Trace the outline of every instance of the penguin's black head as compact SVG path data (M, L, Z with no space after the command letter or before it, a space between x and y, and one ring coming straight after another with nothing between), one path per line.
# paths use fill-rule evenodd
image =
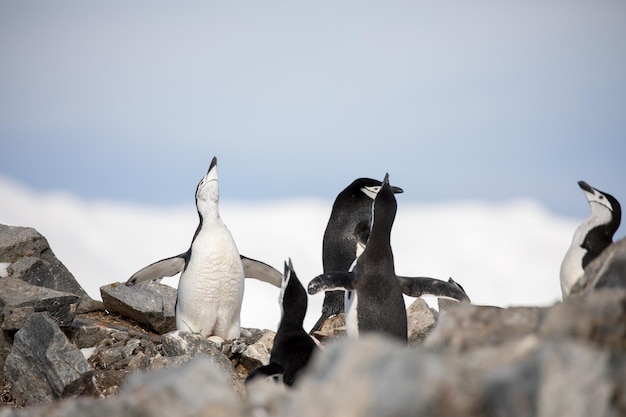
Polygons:
M368 197L373 200L374 200L379 190L381 189L382 185L381 181L375 179L367 178L358 178L352 182L349 186L344 189L340 195L344 193L348 193L354 195L360 192ZM403 189L399 187L395 186L391 186L392 192L398 194L403 193Z
M591 216L597 218L598 222L602 224L608 224L611 230L610 229L611 236L618 228L621 221L621 206L617 199L608 193L601 191L591 186L584 181L579 181L578 184L585 196L591 208Z

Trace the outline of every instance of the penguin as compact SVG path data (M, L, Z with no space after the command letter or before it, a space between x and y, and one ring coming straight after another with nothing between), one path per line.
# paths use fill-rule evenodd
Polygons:
M281 382L288 386L292 386L303 368L305 368L316 349L317 345L314 340L303 328L303 323L306 313L308 300L306 291L297 277L293 267L291 258L289 262L285 262L283 280L279 298L279 304L281 308L281 318L270 355L270 360L269 364L256 369L246 378L246 383L259 376L264 375Z
M182 272L179 280L175 310L177 330L184 330L208 336L215 335L225 339L232 339L240 335L240 314L244 288L245 266L257 276L262 276L265 281L280 286L276 278L277 273L282 282L282 275L277 271L268 265L240 255L231 233L221 219L218 211L219 195L219 183L216 157L214 157L206 174L197 185L195 197L199 223L189 248L185 253L156 262L138 271L129 278L125 285L133 285Z
M587 218L575 231L570 247L566 253L560 268L560 281L562 293L564 299L568 297L573 286L584 274L584 268L613 242L613 236L621 223L621 207L618 201L611 195L594 188L582 180L578 184L589 204L590 214Z
M355 260L355 250L356 240L354 234L355 227L360 223L366 224L368 231L371 224L373 202L381 186L381 181L369 178L357 178L338 194L333 204L330 216L323 237L322 250L323 272L348 271ZM313 333L321 328L326 319L334 315L344 312L344 291L325 291L321 316L309 333ZM403 193L403 189L395 186L390 186L393 193Z
M350 322L356 324L359 334L369 332L380 332L407 342L407 317L401 289L395 273L393 254L390 242L390 235L397 209L397 204L387 174L375 197L371 215L372 219L369 237L362 253L358 258L352 272L346 271L327 272L312 279L308 286L309 295L322 291L342 289L355 292L355 302L350 307L350 315L347 319L347 327Z

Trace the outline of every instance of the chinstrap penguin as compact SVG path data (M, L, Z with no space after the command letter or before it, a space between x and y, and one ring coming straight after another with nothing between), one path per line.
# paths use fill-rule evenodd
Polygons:
M249 375L245 382L261 376L269 377L277 381L281 381L288 386L292 386L296 380L300 372L308 363L317 346L313 338L303 329L303 323L306 313L308 300L306 292L295 273L290 258L289 263L285 263L283 281L279 298L279 303L281 307L281 319L272 347L269 364L258 368Z
M156 262L140 270L131 276L126 284L131 285L181 273L178 286L176 306L176 329L200 333L206 336L216 335L224 339L230 339L240 336L240 313L244 287L244 276L250 275L279 287L283 277L278 271L266 264L240 255L230 232L221 219L218 211L219 195L219 186L217 166L217 158L214 157L206 174L198 184L195 196L199 222L189 249L185 253Z
M613 242L613 236L621 223L621 208L619 202L613 196L592 187L584 181L579 181L578 184L589 204L590 214L580 226L576 229L570 246L562 262L560 272L560 280L563 298L568 297L573 286L584 274L584 268Z
M357 243L354 235L355 227L360 223L365 225L369 231L371 225L373 201L381 187L381 181L369 178L358 178L349 185L338 194L333 204L329 220L323 236L322 252L323 272L349 271L355 260L355 247ZM310 332L312 333L320 329L326 319L334 315L344 312L344 290L325 291L321 316ZM389 186L394 193L402 193L403 191L401 187Z
M386 174L381 188L376 195L372 209L372 223L367 243L362 253L358 258L352 272L344 271L327 272L314 278L308 285L308 294L314 294L322 290L331 290L342 289L356 292L356 305L350 306L350 315L347 319L347 326L357 326L359 334L367 332L379 332L407 341L407 316L400 286L395 274L393 255L390 242L390 235L397 208L395 197ZM352 257L356 256L355 249L357 242L352 228L351 232L353 236ZM352 308L355 314L353 320Z

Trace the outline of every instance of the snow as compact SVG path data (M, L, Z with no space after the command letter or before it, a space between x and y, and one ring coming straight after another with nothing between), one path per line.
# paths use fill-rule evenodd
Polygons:
M525 305L548 305L560 300L559 268L579 221L553 215L536 201L517 200L499 204L470 201L441 204L404 204L398 195L398 213L391 233L397 274L411 276L429 276L442 279L452 277L463 286L474 303L500 306ZM124 282L137 270L155 261L184 252L189 246L198 221L192 197L189 205L174 207L158 207L116 202L83 200L72 195L60 193L39 194L0 176L0 224L34 227L47 238L53 251L93 298L100 299L99 287L114 282ZM265 202L221 201L220 214L236 240L240 253L265 262L283 272L283 262L291 258L297 275L305 287L312 278L322 272L321 245L332 202L313 199L299 199ZM275 329L281 316L278 304L279 289L255 280L247 279L242 311L242 326ZM305 328L310 328L319 316L323 297L322 293L310 296ZM176 287L178 277L165 278L162 282ZM0 276L6 275L6 264L0 264Z

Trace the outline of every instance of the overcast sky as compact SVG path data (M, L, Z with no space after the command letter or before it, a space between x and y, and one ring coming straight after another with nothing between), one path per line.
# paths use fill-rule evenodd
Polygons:
M218 158L222 198L247 201L308 196L332 199L350 180L362 176L382 178L389 171L393 183L406 189L399 203L474 200L497 202L518 198L532 198L558 214L582 218L589 210L575 182L582 179L626 202L626 1L429 2L413 1L220 2L210 1L21 1L0 2L0 136L2 155L0 174L39 190L64 190L82 197L163 205L193 204L193 191L215 154Z

